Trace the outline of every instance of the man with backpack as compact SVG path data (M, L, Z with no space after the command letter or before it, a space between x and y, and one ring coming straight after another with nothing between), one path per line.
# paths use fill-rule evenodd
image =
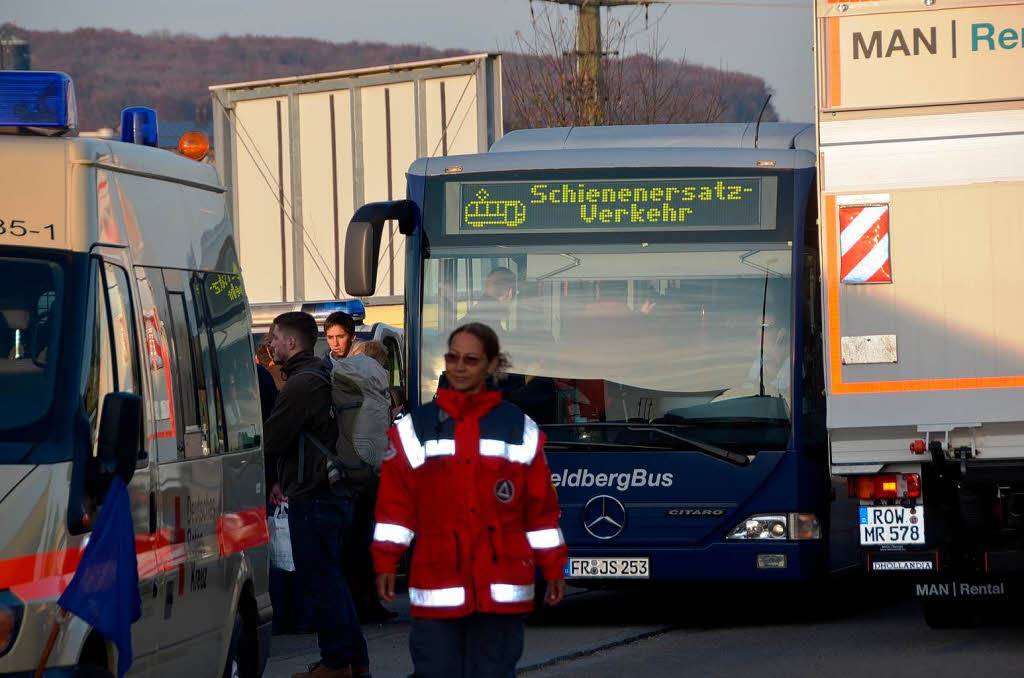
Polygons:
M289 521L296 578L305 584L312 603L321 659L291 678L346 678L370 674L366 644L341 567L342 536L352 519L353 507L352 495L344 486L344 473L339 473L337 459L332 457L338 445L339 429L332 403L330 375L313 351L318 332L313 316L302 312L287 312L276 317L270 331L270 346L273 360L282 366L286 379L264 428L264 449L267 463L276 465L278 482L270 490L271 502L276 505L287 500L289 506Z

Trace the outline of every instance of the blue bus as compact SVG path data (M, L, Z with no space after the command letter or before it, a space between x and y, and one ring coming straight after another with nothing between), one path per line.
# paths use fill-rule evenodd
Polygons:
M769 123L599 127L515 131L498 140L487 154L418 159L408 171L408 200L365 205L353 216L346 242L345 277L349 294L373 293L382 229L392 219L406 238L406 314L410 406L431 400L438 385L448 333L465 322L483 321L496 329L513 365L501 383L506 397L527 412L547 435L546 452L562 507L562 529L571 554L566 577L584 585L626 580L808 581L827 571L831 487L825 431L813 125Z

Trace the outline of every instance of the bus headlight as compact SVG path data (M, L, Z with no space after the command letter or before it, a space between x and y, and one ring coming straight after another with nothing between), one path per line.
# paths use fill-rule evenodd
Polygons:
M755 514L748 517L729 532L725 538L729 540L797 540L820 539L821 535L820 523L814 513L787 513L785 514Z

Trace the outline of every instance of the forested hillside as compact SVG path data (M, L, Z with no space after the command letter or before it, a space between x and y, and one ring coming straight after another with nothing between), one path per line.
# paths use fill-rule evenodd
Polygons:
M158 33L144 35L107 29L80 29L72 32L34 31L7 25L3 31L30 42L33 69L66 71L74 80L82 129L116 126L122 107L142 104L156 108L162 120L206 122L211 111L208 85L340 70L466 54L466 50L440 50L422 46L358 42L334 43L311 39L258 36L225 36L209 39L189 35ZM713 88L715 122L744 121L755 118L769 90L761 78L737 73L726 73L688 63L658 59L658 81L672 83L682 97L692 96L698 85ZM515 78L505 78L505 129L541 124L515 105L507 87ZM529 71L537 64L536 56L504 55L506 73ZM626 84L643 78L641 71L651 71L641 57L634 57L620 68ZM662 107L668 113L649 116L651 122L687 122L682 107ZM644 94L640 89L635 94L625 91L611 94L642 110ZM625 122L645 122L644 111L640 112ZM769 107L764 120L775 120L774 111Z

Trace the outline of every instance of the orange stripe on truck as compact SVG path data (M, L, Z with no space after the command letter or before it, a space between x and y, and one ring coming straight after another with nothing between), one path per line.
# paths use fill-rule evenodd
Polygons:
M1024 387L1024 376L953 378L858 382L844 382L841 354L840 289L837 213L837 199L835 195L826 195L824 200L825 218L825 281L827 294L829 338L828 343L828 357L830 368L830 392L837 395L928 391L943 390L962 390Z
M839 17L831 17L826 19L827 35L828 83L828 98L827 107L831 108L841 106L841 81Z

